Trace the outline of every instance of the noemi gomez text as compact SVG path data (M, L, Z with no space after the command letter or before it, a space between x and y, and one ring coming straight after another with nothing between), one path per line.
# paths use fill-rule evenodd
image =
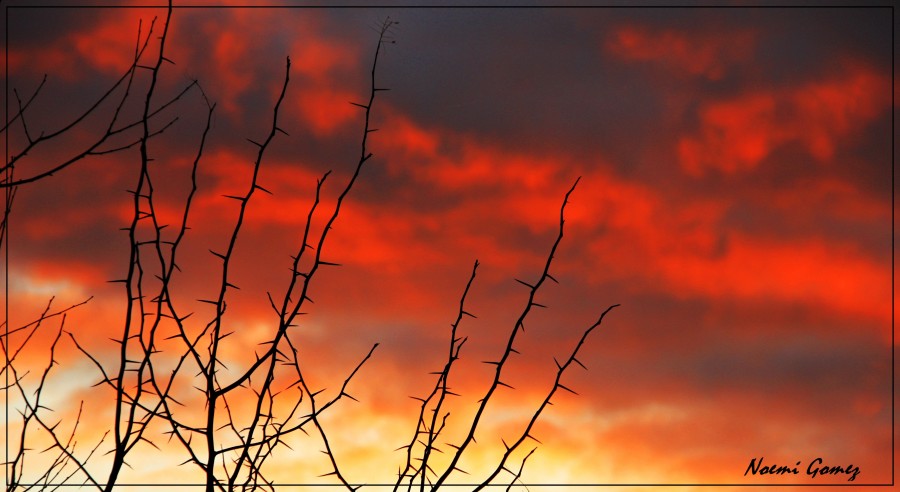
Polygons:
M837 466L824 463L824 459L820 457L811 461L805 469L805 473L813 478L831 476L847 476L847 481L854 481L857 476L860 472L860 468L851 464L847 466ZM775 464L764 464L764 457L752 458L744 474L761 475L796 475L801 474L802 462L798 460L794 466L787 466Z

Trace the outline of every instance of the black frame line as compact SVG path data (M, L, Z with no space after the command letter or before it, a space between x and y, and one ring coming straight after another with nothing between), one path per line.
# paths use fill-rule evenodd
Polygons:
M537 488L552 487L556 488L619 487L877 487L894 486L896 481L896 387L895 274L895 158L896 154L895 129L896 110L895 100L895 73L896 69L894 4L888 2L884 4L870 3L858 5L807 5L797 4L775 5L734 5L730 6L706 4L675 6L671 5L538 5L516 6L534 9L582 9L593 8L616 9L695 9L699 8L758 9L819 9L823 8L840 9L891 9L892 67L891 71L892 89L891 128L892 132L891 179L891 367L891 481L887 483L679 483L672 484L660 483L529 483L524 486ZM292 5L251 4L247 5L172 5L173 9L404 9L412 10L427 9L509 9L513 5L415 5L393 4L367 5ZM7 76L4 81L5 121L9 122L9 33L10 11L20 9L114 9L167 8L163 5L140 4L130 5L55 5L50 3L34 5L9 5L8 0L4 10L5 20L5 67ZM7 239L4 255L5 268L4 273L4 312L6 324L3 336L8 338L9 324L9 246L10 230L9 209L4 210L7 220ZM116 487L205 487L205 484L192 484L170 483L165 484L117 483ZM343 483L273 483L277 487L333 487L347 488ZM5 376L4 404L5 420L9 423L9 371ZM20 483L24 487L45 485L67 488L84 486L80 484L38 484ZM380 487L392 487L396 484L367 483L352 483L351 486ZM8 425L5 429L5 462L9 462L9 430ZM9 131L4 137L5 161L9 161ZM477 486L482 484L458 484L446 483L441 486L452 488ZM508 484L486 484L488 488L508 487ZM7 199L14 188L6 188ZM9 477L5 476L6 486L9 486Z

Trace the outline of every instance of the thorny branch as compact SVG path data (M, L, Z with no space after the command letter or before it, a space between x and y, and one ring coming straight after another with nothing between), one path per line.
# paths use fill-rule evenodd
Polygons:
M165 46L172 14L172 6L170 1L159 39L159 50L154 64L150 69L150 83L145 93L140 127L141 135L139 140L140 164L138 183L132 194L133 202L133 217L127 230L130 244L129 264L125 282L126 306L122 338L119 342L119 363L116 375L113 381L116 393L113 432L114 440L113 461L105 490L110 491L116 482L122 467L126 465L126 456L140 441L156 446L143 434L156 412L143 412L139 415L140 406L135 403L142 401L147 384L146 376L154 348L156 331L162 313L158 309L150 327L146 326L148 314L143 289L144 270L140 256L141 252L138 231L141 221L151 216L153 189L149 167L152 160L149 155L148 142L152 133L150 129L151 102L155 93L161 67L165 59ZM128 347L134 339L141 347L139 360L131 360ZM133 374L134 393L125 396L132 379L129 373ZM133 72L124 92L129 93L133 77ZM159 232L158 226L154 229Z
M184 322L190 315L179 316L168 289L176 268L175 253L186 231L191 199L196 188L196 171L209 123L193 168L192 189L184 208L184 217L178 237L173 242L163 241L155 209L147 143L151 135L145 123L141 142L141 169L134 197L134 217L128 230L132 250L128 275L122 281L126 286L129 311L126 316L118 373L112 377L98 360L83 350L103 374L102 382L116 389L118 414L116 421L125 426L116 435L115 463L121 466L127 453L141 440L154 445L142 435L152 418L159 417L171 424L171 432L189 453L186 463L194 463L204 471L207 490L272 486L262 474L262 465L287 434L300 430L311 421L317 428L327 449L328 442L317 416L343 397L353 398L347 393L348 383L373 353L375 346L345 380L338 395L324 402L316 402L317 392L311 392L302 374L296 348L287 334L307 300L311 281L321 266L336 265L322 258L326 238L340 212L342 204L359 176L362 166L372 155L366 148L371 110L375 93L383 89L375 87L375 68L385 33L394 23L389 20L384 24L372 68L372 87L368 104L359 106L366 108L361 155L353 176L340 195L315 248L309 246L310 224L319 203L318 196L327 174L317 184L317 198L310 211L300 250L294 259L290 281L280 310L278 327L272 339L264 343L269 348L227 384L221 383L219 367L224 367L219 355L222 342L230 333L225 328L226 297L229 290L238 288L230 279L229 269L250 201L256 190L269 192L258 183L259 172L267 149L277 133L287 133L278 126L278 115L290 78L290 62L288 58L284 82L273 112L272 126L263 142L250 141L258 150L248 191L243 196L227 196L240 203L240 209L225 253L211 252L223 262L217 297L206 302L214 306L214 316L197 335L191 336ZM180 404L169 395L173 384L188 359L196 363L202 383L201 389L207 402L205 423L198 427L187 423L177 416L175 406ZM274 415L275 399L283 392L274 390L276 366L287 363L296 369L297 379L292 385L305 393L311 411L297 422L290 423L300 409L303 393L285 417ZM176 327L175 339L181 340L185 349L165 384L154 368L156 332L163 318L172 320ZM228 402L228 395L247 388L256 395L255 412L246 426L241 425ZM147 258L141 251L146 244L155 247L160 290L149 306L145 290ZM149 240L140 240L136 233L140 221L150 221L155 235ZM305 272L300 271L300 257L308 250L315 250L312 266ZM241 442L236 445L225 445L218 432L228 428ZM131 360L127 346L132 338L140 344L139 359ZM133 392L125 391L125 375L136 372ZM144 122L149 119L150 96L155 83L151 83L145 106ZM161 48L158 62L152 70L153 81L165 56ZM205 444L201 453L193 446L195 435ZM205 354L198 347L205 337L208 341L208 349ZM229 466L224 458L234 452L238 453ZM156 403L143 401L150 393L156 396ZM226 410L224 425L220 425L220 409ZM218 476L217 463L221 464L225 476ZM169 246L169 257L164 256L163 243ZM162 42L169 23L167 16ZM215 105L208 104L210 116ZM113 473L109 485L115 482Z
M361 141L361 153L354 172L335 204L334 208L319 238L315 248L310 248L308 242L312 218L319 203L319 193L328 173L317 183L316 199L310 209L299 252L295 255L291 270L292 274L280 308L278 329L273 339L266 343L270 348L229 385L221 388L217 394L225 394L248 382L259 370L264 369L262 388L258 390L254 417L248 426L243 448L229 479L229 487L233 487L243 466L250 466L265 459L274 448L270 447L265 453L259 452L261 444L277 443L286 433L302 429L302 425L311 420L319 431L336 476L349 487L348 483L339 470L324 430L316 416L342 397L352 398L346 391L349 382L365 361L369 359L377 345L373 346L367 355L345 381L336 397L321 407L317 407L316 396L320 393L311 391L303 374L297 351L290 339L288 330L300 314L303 306L310 299L308 294L312 279L322 266L337 265L323 259L322 255L328 234L340 214L341 206L356 182L364 165L372 156L367 147L367 136L373 131L370 127L370 116L376 93L381 90L376 85L376 70L385 35L395 23L388 18L382 26L372 63L370 93L368 103L360 106L366 110ZM254 443L254 432L259 427L261 420L274 421L271 401L267 404L265 395L269 395L275 379L275 369L279 362L294 367L298 379L290 386L299 386L309 399L310 413L300 426L290 427L286 432L283 425L278 426L277 432L264 437L262 442ZM277 125L277 108L276 104L275 117L268 139L260 146L260 152L254 172L252 187L259 187L256 182L257 170L264 150L279 129ZM311 249L315 251L312 264L308 271L302 273L299 266L303 254ZM290 349L290 357L280 347L285 341ZM251 459L251 448L258 449L255 457ZM288 78L286 74L282 97L287 86ZM230 258L231 249L224 257Z
M430 459L435 451L442 451L434 445L445 427L451 412L441 411L447 396L458 396L449 389L448 382L452 367L458 362L461 348L468 338L457 336L457 329L463 317L473 315L465 310L465 300L476 275L479 262L475 262L471 275L461 298L457 318L451 326L449 356L430 394L425 398L415 398L422 402L415 432L410 443L402 448L406 450L406 466L400 470L394 488L395 492L405 481L409 490L418 483L419 490L437 490L455 473L469 474L459 467L459 462L465 452L475 440L475 436L489 403L499 387L513 388L502 380L511 356L519 353L515 348L516 339L525 329L525 322L534 307L546 307L535 300L542 285L548 280L558 284L558 280L549 273L558 248L564 236L565 212L566 206L580 179L572 185L565 195L560 211L558 232L538 281L533 284L517 279L515 280L529 288L528 299L512 328L506 345L498 361L484 361L495 368L492 380L475 413L469 422L465 437L459 444L447 443L454 451L447 466L439 473L432 466ZM563 363L557 362L557 371L554 383L517 439L510 444L500 439L504 446L504 453L495 469L474 488L475 492L490 485L502 471L513 476L511 484L519 480L526 460L532 455L534 448L522 459L518 471L514 472L507 467L509 460L527 439L539 442L532 434L533 427L558 390L573 391L561 383L562 376L573 363L583 366L577 358L578 353L590 334L601 324L606 314L619 305L613 305L606 309L595 323L584 331L581 338L569 357Z
M141 442L156 448L155 436L145 435L153 419L163 422L171 429L166 434L181 444L187 456L182 464L193 464L204 472L206 491L274 489L276 484L264 474L264 466L289 435L314 426L332 470L322 476L335 476L345 488L354 491L361 487L348 481L320 416L343 398L356 399L347 392L351 382L378 347L377 342L346 377L335 395L324 398L325 389L314 389L305 374L294 329L309 298L310 287L321 267L339 265L323 258L327 238L363 168L373 155L367 147L373 105L378 91L388 90L375 85L379 57L395 22L388 18L382 23L371 67L368 102L352 103L365 111L360 153L353 173L337 198L317 239L312 236L311 224L320 211L321 194L330 170L317 181L314 202L310 207L283 297L277 303L269 292L268 299L278 324L253 361L225 381L222 348L229 333L225 317L229 290L238 289L231 280L231 265L250 203L257 190L270 194L259 182L260 171L269 146L278 133L288 135L279 125L279 114L290 80L291 58L287 58L284 80L273 109L271 126L262 142L247 139L258 149L247 193L227 197L241 204L225 252L210 252L221 260L221 274L214 299L201 301L213 306L214 316L197 331L187 324L193 313L183 314L170 290L178 268L177 252L189 228L190 211L198 188L197 177L215 108L196 80L158 107L153 104L163 64L172 62L164 54L173 8L170 0L159 40L159 51L152 66L141 63L156 27L155 18L144 37L139 29L132 65L90 108L56 131L36 133L27 112L44 87L46 77L27 99L14 92L17 111L0 129L0 133L19 123L27 143L0 168L4 176L0 184L7 191L0 243L8 236L8 220L17 187L43 179L85 158L138 147L140 157L137 184L131 192L132 218L127 230L130 250L126 277L116 281L124 285L126 305L116 367L110 367L88 351L67 331L74 345L96 366L103 378L97 383L115 391L115 416L109 432L113 436L112 466L105 484L95 479L85 465L106 439L107 434L86 454L76 454L75 434L81 421L81 408L67 437L48 421L40 398L51 370L57 364L55 353L67 312L80 304L50 314L50 304L37 321L8 332L0 341L7 359L3 371L14 380L6 389L18 391L25 405L20 411L24 423L17 455L7 466L13 482L9 490L28 485L23 482L27 433L36 426L50 437L57 456L34 484L49 488L81 476L84 484L108 492L116 485L129 453ZM465 317L476 318L464 308L480 263L475 262L451 327L447 358L429 395L421 399L415 431L405 450L405 464L399 469L394 491L401 487L437 490L460 470L459 462L474 440L490 401L505 381L507 366L533 307L545 307L534 300L546 280L558 282L549 272L563 235L566 207L578 181L567 192L560 210L559 230L538 280L533 284L517 279L530 290L498 361L486 361L496 370L459 444L445 443L454 449L448 465L438 470L433 456L443 451L438 444L449 420L448 398L457 396L449 381L467 339L457 331ZM192 166L191 189L183 204L181 221L174 238L168 237L156 211L152 141L177 121L176 117L152 130L150 123L194 88L200 93L209 112ZM526 462L536 450L532 448L513 470L514 455L528 439L537 440L532 433L536 423L559 389L575 393L560 381L572 363L584 367L577 357L589 335L599 327L612 305L585 331L567 359L558 362L553 385L515 440L503 443L505 451L496 466L474 490L491 486L502 472L510 474L507 490L520 480ZM70 132L111 101L115 109L102 135L46 170L15 179L13 173L31 151ZM23 374L12 364L22 347L46 320L59 316L63 318L50 349L50 358L32 399L26 393ZM190 422L190 408L173 396L179 381L199 381L198 390L206 401L202 423ZM143 69L151 79L144 93L141 118L123 123L125 103L133 97L134 80ZM250 392L253 412L247 417L232 403ZM158 346L164 338L180 343L181 353L163 354ZM14 351L9 345L9 335L25 332L25 342ZM293 374L288 382L279 369L286 366ZM132 130L141 133L136 139L127 136Z
M90 156L107 154L131 148L139 143L140 139L132 140L117 144L109 148L103 147L116 137L126 138L126 133L145 124L145 119L153 119L180 100L197 84L190 83L180 92L139 119L122 123L124 104L129 98L133 80L138 70L142 68L140 62L153 36L156 18L151 23L146 35L142 37L141 31L142 27L138 27L138 39L133 60L127 70L95 101L85 110L56 130L51 131L43 130L35 137L29 129L27 121L27 110L47 83L46 74L31 96L23 103L16 90L17 109L13 116L0 129L0 133L9 131L14 123L19 122L23 130L26 142L21 150L11 153L0 169L4 176L0 180L0 188L12 188L44 179ZM101 108L112 100L116 106L103 133L78 150L71 152L47 169L35 172L24 177L14 177L13 171L17 169L22 170L26 157L37 149L52 141L59 140L88 121L94 115L98 114ZM177 118L169 121L149 136L159 136L175 122ZM121 90L122 94L114 102L115 94Z
M5 189L3 217L0 226L0 245L6 244L13 205L19 187L42 180L90 156L113 153L133 147L137 141L106 145L118 137L127 138L127 132L154 119L163 111L182 98L196 84L190 84L178 94L157 108L145 113L141 119L122 123L124 103L130 99L133 82L141 60L154 32L155 18L145 36L139 24L133 60L127 70L95 101L85 110L54 131L41 130L37 135L29 124L28 111L48 81L46 74L30 96L23 101L18 91L13 89L17 111L0 128L0 134L10 131L12 125L19 123L25 142L22 149L7 154L6 162L0 168L0 187ZM75 433L81 418L80 410L67 442L62 444L54 430L44 423L41 413L47 409L39 403L45 380L56 361L53 357L58 340L58 335L51 348L51 361L35 393L34 403L25 395L20 378L14 376L15 385L22 393L24 408L18 410L23 419L22 440L13 463L7 463L8 491L21 486L27 449L24 438L31 422L36 422L45 428L55 442L54 446L61 454L39 478L47 485L62 478L65 484L76 472L64 477L60 475L67 464L74 464L86 478L85 483L89 482L99 487L98 483L84 467L96 450L96 446L85 458L80 460L73 455ZM16 177L16 170L28 169L26 158L39 148L73 133L75 129L88 124L88 120L100 113L104 105L114 103L114 109L102 134L80 149L70 153L44 170L33 171L21 179ZM16 355L24 348L24 343L11 355L8 349L9 337L23 330L34 328L26 339L26 344L43 320L62 315L86 301L52 314L45 313L36 321L4 333L4 373L18 374L15 364ZM151 133L148 137L157 136L170 127L174 120ZM12 388L6 386L7 396Z
M4 365L0 373L6 376L7 381L12 380L4 389L8 398L10 393L15 390L17 397L21 402L18 410L21 420L18 440L14 457L6 463L7 491L26 490L39 486L45 491L52 486L68 485L74 476L79 475L83 477L81 485L90 485L99 489L100 485L86 466L106 437L105 433L86 455L76 456L77 442L75 438L81 420L83 405L82 400L73 426L67 437L58 429L62 421L50 424L48 413L54 412L42 402L51 370L59 364L56 355L57 346L64 329L67 312L87 302L82 302L50 314L52 299L36 321L7 332L0 339L0 349L4 354ZM61 315L61 321L49 349L49 359L33 389L27 389L25 383L28 372L20 373L15 363L17 357L38 332L44 322ZM51 441L40 453L56 452L39 476L25 480L26 461L31 454L30 444L41 439ZM28 330L17 348L13 348L9 335Z
M451 371L459 357L461 350L468 337L458 337L457 332L462 319L467 316L475 319L475 315L465 311L465 302L476 276L479 263L476 259L466 286L460 299L457 317L451 326L449 351L447 360L430 394L425 398L411 397L422 402L417 421L417 426L411 442L399 450L406 448L406 465L398 474L398 480L393 490L397 490L403 480L408 477L408 486L413 486L416 476L420 477L420 487L424 487L429 480L428 473L435 474L434 470L429 466L429 459L435 449L435 443L445 425L450 412L442 413L443 404L449 396L460 396L450 390L449 379ZM418 443L423 446L421 457L414 457L414 449ZM434 407L429 410L427 405L436 400ZM417 466L413 465L413 460L418 460L422 463ZM437 424L440 415L441 425ZM425 414L430 413L430 417Z

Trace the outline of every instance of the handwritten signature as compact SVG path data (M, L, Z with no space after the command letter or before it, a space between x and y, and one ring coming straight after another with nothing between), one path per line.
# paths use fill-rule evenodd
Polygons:
M806 474L813 478L834 475L848 475L847 481L854 481L860 472L860 468L851 464L847 466L826 465L823 458L819 457L810 462L806 469ZM798 475L802 466L802 462L798 460L794 466L789 466L774 464L769 464L763 465L764 457L752 458L744 474L761 475Z

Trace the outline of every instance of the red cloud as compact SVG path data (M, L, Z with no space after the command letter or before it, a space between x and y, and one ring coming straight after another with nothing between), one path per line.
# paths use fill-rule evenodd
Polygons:
M166 10L158 8L128 8L115 12L107 11L82 17L80 12L71 18L72 23L82 23L81 29L63 34L54 43L35 47L20 48L14 39L10 40L8 51L9 70L11 74L21 73L44 74L72 81L84 76L86 68L113 75L122 74L133 62L139 31L142 42L146 39L153 19L157 18L152 37L144 56L152 56L155 50L154 39L161 32Z
M888 78L866 67L854 67L823 81L812 82L796 88L752 91L729 100L710 102L702 105L699 114L701 128L694 134L681 137L678 144L678 155L682 168L691 175L701 175L708 167L727 173L733 173L754 168L777 149L793 143L799 144L818 160L826 161L832 158L837 147L888 109L890 104L890 83Z
M362 110L350 103L364 103L365 93L358 81L367 79L359 72L361 54L358 46L349 43L346 39L332 38L325 34L321 25L305 21L296 41L291 46L292 71L299 74L297 85L293 90L297 91L297 107L305 126L309 127L316 136L326 136L332 134L347 124L359 120Z
M584 253L598 282L611 278L627 279L637 289L659 290L677 296L706 298L714 300L769 301L805 306L881 322L890 319L890 268L883 261L858 248L853 238L803 237L760 237L724 225L722 221L732 204L728 200L697 199L677 203L654 189L598 172L585 176L583 185L573 198L572 221L577 234L589 234L582 240L592 245ZM872 200L866 200L854 189L824 181L812 183L801 199L814 203L831 201L862 213L856 219L862 224L880 223L889 211ZM808 207L798 207L795 200L776 195L771 203L775 210L760 209L759 213L781 213L788 220L808 221ZM849 219L826 206L827 212Z
M329 87L323 86L304 90L297 99L299 111L305 123L315 135L320 136L330 135L345 124L361 120L362 109L349 103L362 99L359 94Z
M383 140L383 144L396 151L400 151L405 156L410 157L414 156L428 158L433 158L437 156L441 139L440 133L436 130L425 128L396 111L392 111L386 119L390 122L382 131L382 135L388 135Z
M645 27L629 25L618 28L611 33L605 43L605 50L625 60L660 63L673 72L705 77L711 80L718 80L723 76L728 64L746 59L751 53L756 41L756 36L748 31L733 32L724 37L721 33L712 34L680 32L672 29L655 31Z
M287 162L268 157L260 168L258 184L273 194L255 192L246 212L246 227L255 228L273 224L281 226L301 227L305 221L314 197L316 182L323 177L301 162ZM191 223L214 223L224 231L231 228L238 216L239 202L225 197L246 195L252 179L253 164L248 143L248 152L244 155L225 150L206 155L201 164L201 171L206 177L201 178L198 194L192 207Z
M325 38L321 33L312 32L306 35L292 45L291 55L294 68L304 76L323 84L329 84L334 82L333 78L341 72L355 69L358 65L360 54L358 48L345 40Z
M580 172L585 175L566 212L572 234L587 234L585 230L598 231L594 238L581 237L594 245L588 253L596 263L595 276L642 278L657 287L680 295L749 300L770 300L816 306L882 321L889 313L890 297L876 293L889 282L889 270L845 239L815 237L770 239L751 236L738 229L723 229L722 220L732 203L713 199L669 198L664 191L617 177L601 163ZM540 233L556 227L562 191L572 184L560 169L568 166L573 174L580 171L567 155L539 156L521 154L465 136L422 127L395 114L378 144L389 149L393 172L410 174L415 180L448 193L474 187L490 190L478 203L445 211L442 223L483 223L499 219ZM735 147L721 144L740 165L760 158L789 136L812 144L815 140L789 127L768 132L760 130L740 146L740 127L757 122L762 128L774 114L779 99L773 96L752 96L733 105L713 106L704 112L705 121L729 129L716 135ZM865 223L883 220L887 211L850 185L823 178L808 184L801 199L810 203L823 203L827 213ZM846 96L862 98L861 104L842 103L817 109L829 131L850 131L842 122L861 114L871 116L876 113L859 88ZM776 195L769 203L779 212L787 218L808 221L809 207L801 207L789 196ZM868 73L856 73L841 81L814 87L866 87L879 79ZM789 101L807 101L806 89L788 93ZM498 245L478 244L486 251L500 251ZM850 216L834 207L856 211ZM797 116L812 117L813 110ZM835 94L829 89L815 93Z
M555 156L512 152L497 143L486 142L470 135L460 134L422 126L395 111L388 111L387 124L379 133L378 145L386 150L392 171L399 173L409 173L418 180L435 184L446 190L462 190L468 188L496 187L508 190L517 190L522 195L527 196L529 191L544 190L565 184L570 177L574 181L576 175L561 177L559 171L561 161Z
M852 248L815 239L788 241L769 241L733 233L728 236L727 254L715 259L685 256L661 256L657 266L662 277L678 292L700 294L713 298L734 297L741 299L769 299L823 306L849 314L861 315L871 319L884 320L890 319L890 273L888 268L863 256Z
M114 74L122 73L133 62L134 56L134 49L140 25L142 41L146 37L155 16L154 34L148 47L148 52L152 53L157 51L153 42L162 31L165 18L165 13L163 9L145 9L142 15L132 14L135 19L131 22L122 22L121 18L109 20L100 24L93 30L89 32L76 32L71 42L78 54L99 70Z
M826 216L841 220L866 221L888 225L891 219L890 202L871 195L849 183L835 178L822 177L804 182L802 186L795 187L782 191L773 191L757 200L781 210L793 212L799 223L810 223L816 220L816 216Z

